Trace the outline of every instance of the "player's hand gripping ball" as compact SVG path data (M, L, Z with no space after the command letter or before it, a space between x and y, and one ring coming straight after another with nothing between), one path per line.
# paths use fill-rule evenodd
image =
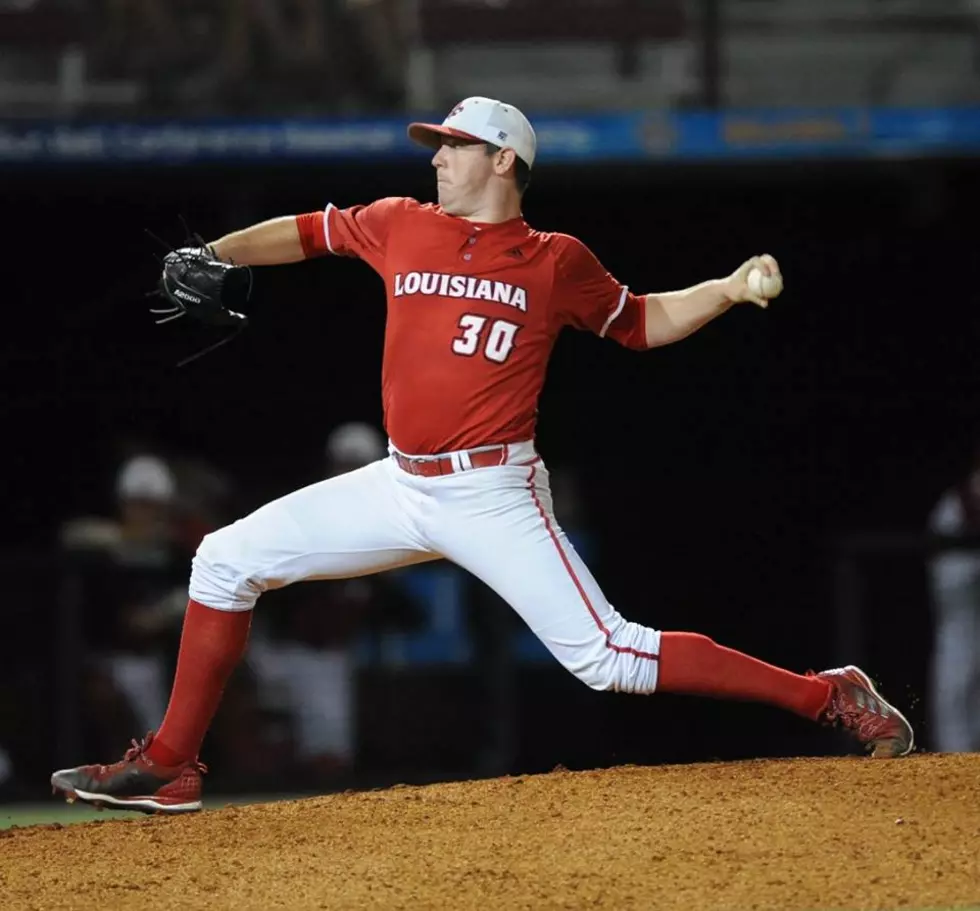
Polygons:
M783 288L783 278L777 261L769 254L753 257L741 265L728 279L728 296L733 303L750 302L764 308L768 306L769 301L779 296Z

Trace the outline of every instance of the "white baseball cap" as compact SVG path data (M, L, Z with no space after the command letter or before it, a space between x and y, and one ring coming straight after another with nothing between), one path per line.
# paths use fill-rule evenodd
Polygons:
M439 149L443 135L485 142L502 147L511 148L529 167L533 166L536 150L536 138L534 130L525 115L516 107L497 100L478 96L474 96L459 102L450 112L441 124L411 123L408 128L408 136L416 143L434 149Z
M332 460L345 463L367 464L383 457L387 454L386 440L382 433L374 426L361 422L350 422L339 426L332 431L327 440L326 451L327 457Z
M176 494L176 481L168 465L160 458L150 455L140 455L132 458L122 466L117 476L116 483L116 495L123 499L143 499L164 502L172 501Z

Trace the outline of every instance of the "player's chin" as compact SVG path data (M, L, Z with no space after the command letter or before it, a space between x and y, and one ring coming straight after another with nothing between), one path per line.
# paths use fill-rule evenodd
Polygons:
M439 204L446 214L457 214L456 210L458 207L457 201L447 186L443 185L437 185L437 196Z

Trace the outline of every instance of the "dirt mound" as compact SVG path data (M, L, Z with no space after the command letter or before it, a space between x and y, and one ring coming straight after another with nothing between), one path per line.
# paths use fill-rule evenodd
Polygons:
M219 809L181 818L136 817L131 820L14 829L0 833L0 906L6 911L29 909L222 909L489 908L740 909L845 909L950 908L980 903L980 755L922 755L888 763L859 758L786 760L657 767L626 767L342 794L290 802Z

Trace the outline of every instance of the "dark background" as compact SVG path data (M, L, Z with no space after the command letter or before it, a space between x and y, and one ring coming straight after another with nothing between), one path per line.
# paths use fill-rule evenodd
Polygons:
M638 292L673 289L727 274L750 255L769 251L779 259L787 287L766 312L744 304L678 345L640 354L570 330L558 343L541 404L538 445L548 464L578 469L601 552L594 569L612 602L630 619L661 628L694 630L797 671L859 661L920 727L920 743L929 746L923 704L932 632L921 558L878 558L868 566L862 654L840 654L841 624L833 600L833 543L843 533L862 529L920 530L940 493L964 471L978 422L975 212L980 201L980 169L971 160L737 165L540 167L526 199L525 216L536 228L573 233L590 245L611 272ZM44 585L25 554L51 547L57 523L68 515L99 511L108 498L120 442L135 437L203 453L239 477L254 506L305 482L315 473L328 429L346 420L379 421L384 301L381 281L361 262L329 259L257 271L249 330L229 345L179 370L174 362L213 338L185 325L155 327L145 309L161 249L144 228L177 245L185 239L179 216L208 239L263 218L394 195L433 198L431 170L423 159L400 164L262 168L28 170L0 174L0 197L7 237L3 247L3 547L9 552L4 654L50 677L57 631ZM831 752L848 746L813 725L764 707L664 696L645 698L591 692L556 666L514 672L522 744L514 771L595 765ZM435 757L471 729L442 723L449 694L438 686L412 709ZM35 755L39 785L58 756L39 739ZM52 708L38 696L37 731L44 731ZM470 710L456 703L457 715L477 727Z

